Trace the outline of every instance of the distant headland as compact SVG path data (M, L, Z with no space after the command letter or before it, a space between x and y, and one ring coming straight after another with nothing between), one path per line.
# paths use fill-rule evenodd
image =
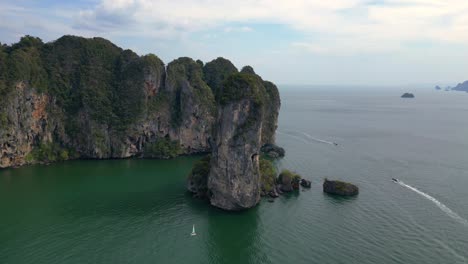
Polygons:
M465 81L465 82L457 84L455 87L448 86L443 90L448 91L461 91L468 92L468 81ZM438 90L442 90L442 88L438 85L434 87L436 88L434 89Z

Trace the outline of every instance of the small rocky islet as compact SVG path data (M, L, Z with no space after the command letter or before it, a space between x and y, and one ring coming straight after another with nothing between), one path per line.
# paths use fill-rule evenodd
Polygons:
M345 196L354 196L358 194L359 194L359 187L353 184L341 181L335 180L329 180L326 178L323 183L323 192L334 195Z
M403 98L415 98L414 94L412 93L405 93L400 97Z

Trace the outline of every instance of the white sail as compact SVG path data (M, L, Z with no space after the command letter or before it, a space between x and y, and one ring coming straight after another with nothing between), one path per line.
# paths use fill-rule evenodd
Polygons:
M193 228L192 231L191 236L195 236L196 234L195 230L195 226L193 224Z

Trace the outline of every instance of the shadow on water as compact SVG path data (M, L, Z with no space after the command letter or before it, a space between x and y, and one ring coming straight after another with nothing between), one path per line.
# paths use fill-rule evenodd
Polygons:
M58 213L62 215L68 215L70 214L76 217L99 216L141 216L166 212L177 209L183 202L182 195L174 195L173 191L167 191L163 193L155 191L147 191L143 192L119 193L109 194L100 194L101 200L96 194L92 196L83 196L79 199L73 199L73 201L66 202L61 206L57 206Z
M323 196L325 201L329 201L332 204L344 204L353 202L358 199L358 196L360 195L352 196L344 196L336 195L325 193L323 193Z
M257 263L258 256L256 256L258 246L257 244L257 240L259 236L257 228L258 226L258 207L247 211L239 212L228 212L213 208L210 211L210 215L208 219L209 235L206 242L213 250L210 253L210 260L214 263Z
M193 199L189 193L185 197L186 202L192 212L204 219L207 234L204 238L205 247L209 249L208 254L209 263L259 263L259 257L268 260L268 256L258 256L259 252L259 243L260 236L258 228L259 214L259 206L248 210L233 212L223 210L211 206L207 200Z

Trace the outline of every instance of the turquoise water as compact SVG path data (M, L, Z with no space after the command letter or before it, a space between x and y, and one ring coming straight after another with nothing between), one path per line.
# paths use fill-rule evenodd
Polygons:
M204 202L192 199L185 191L185 178L197 157L181 157L170 161L144 160L74 161L48 166L33 166L0 171L0 263L311 263L467 263L468 255L468 129L468 93L416 92L416 100L403 100L398 97L404 91L317 89L303 92L284 86L281 90L282 104L277 142L287 150L287 156L277 165L297 171L314 183L310 190L283 196L271 203L264 201L254 209L239 213L229 213L207 206ZM345 199L323 195L320 184L325 177L350 181L359 185L361 191L358 197ZM190 237L192 224L196 224L197 236ZM393 183L391 177L401 179L407 186Z

